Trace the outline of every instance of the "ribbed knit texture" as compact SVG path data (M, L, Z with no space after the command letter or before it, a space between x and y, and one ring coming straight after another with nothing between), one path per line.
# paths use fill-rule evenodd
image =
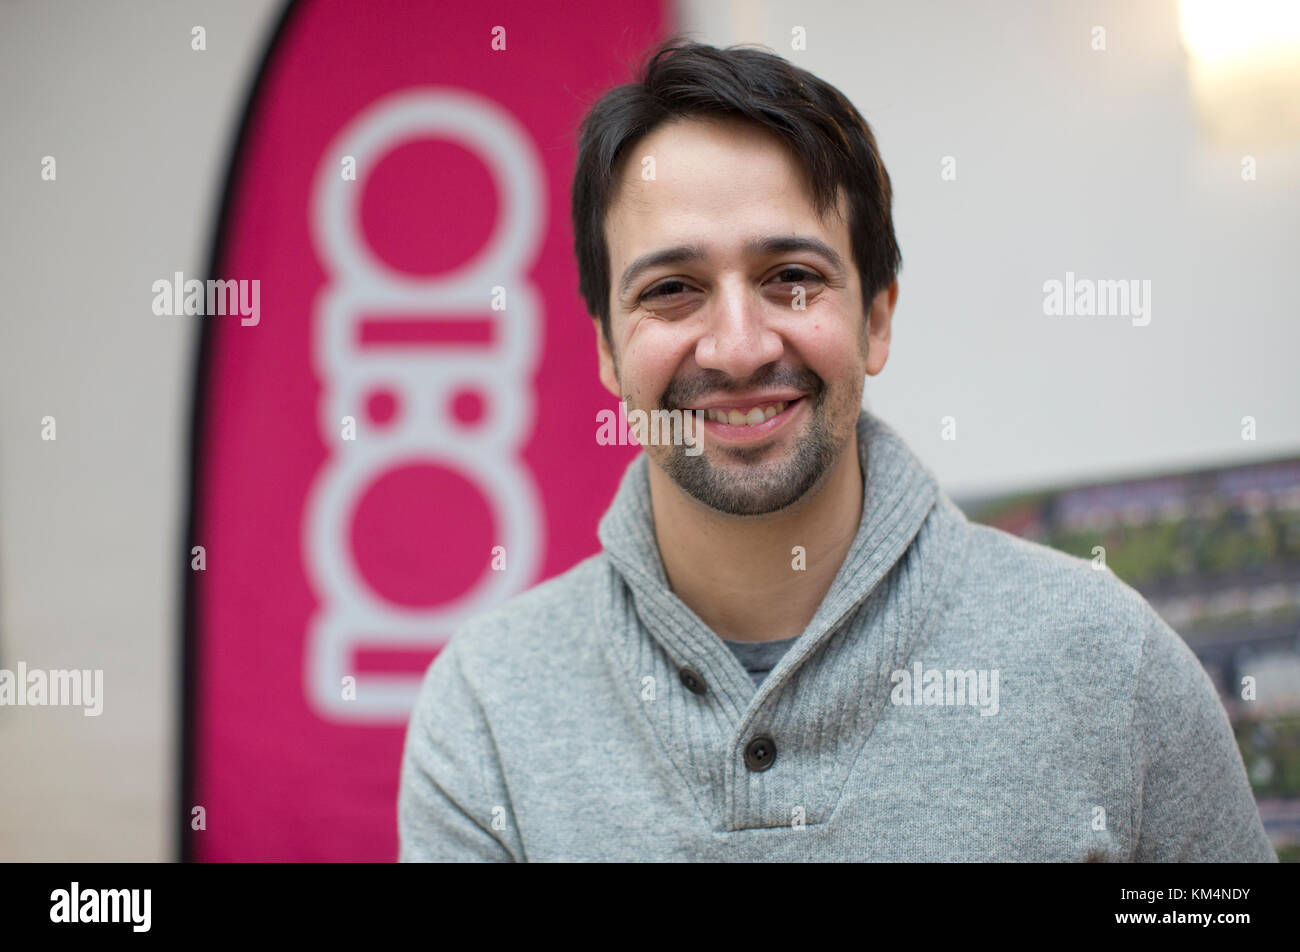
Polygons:
M857 424L864 485L863 520L831 588L805 631L758 686L732 651L670 590L656 543L645 453L632 461L598 530L604 551L462 627L430 667L411 718L403 760L398 815L402 860L651 861L876 860L1273 860L1224 710L1206 673L1189 649L1133 589L1091 563L968 521L892 429L864 409ZM983 672L986 689L997 675L996 714L988 692L960 703L900 703L935 698L896 682L904 670L928 686L929 672ZM746 766L746 748L759 734L772 738L776 757L765 771ZM687 690L683 667L704 680L703 694Z

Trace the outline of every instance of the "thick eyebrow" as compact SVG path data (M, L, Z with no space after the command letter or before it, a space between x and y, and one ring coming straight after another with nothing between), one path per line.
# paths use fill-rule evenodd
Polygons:
M707 257L706 249L701 245L681 245L643 254L634 259L624 272L619 284L618 295L620 299L624 298L637 277L646 271L663 265L687 263L701 260Z
M816 238L804 236L770 236L750 240L745 243L744 252L750 256L769 256L802 251L811 252L824 258L842 275L846 272L843 260L837 252L824 242ZM646 271L664 265L696 262L707 257L707 252L703 245L676 246L647 253L637 257L624 271L619 283L618 298L624 298L637 277Z
M820 239L804 236L773 236L747 241L744 247L745 254L752 256L771 256L803 251L814 253L824 258L842 275L845 271L845 266L839 254L832 248Z

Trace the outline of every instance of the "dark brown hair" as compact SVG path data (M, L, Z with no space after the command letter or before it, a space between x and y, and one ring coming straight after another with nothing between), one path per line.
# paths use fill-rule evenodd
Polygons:
M610 332L610 267L604 220L614 193L616 165L629 147L665 122L692 116L740 118L751 121L776 134L790 149L802 167L819 216L834 208L841 186L847 195L852 255L858 270L866 308L877 293L892 283L902 262L891 218L891 184L870 127L842 92L766 49L738 46L724 49L672 37L652 52L635 82L610 89L593 105L580 126L578 155L572 189L572 213L580 293L591 316L598 318L607 340Z

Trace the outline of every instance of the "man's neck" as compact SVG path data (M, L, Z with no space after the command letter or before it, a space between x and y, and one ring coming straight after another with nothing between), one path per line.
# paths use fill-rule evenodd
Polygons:
M862 515L863 477L856 435L815 494L782 511L765 516L737 517L716 512L685 494L653 463L649 466L652 506L658 546L672 591L721 638L739 641L769 641L796 636L806 628L829 590L855 538Z

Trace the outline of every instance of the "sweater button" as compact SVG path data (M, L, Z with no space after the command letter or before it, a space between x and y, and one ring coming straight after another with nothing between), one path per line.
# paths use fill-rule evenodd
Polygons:
M774 741L770 736L762 735L751 740L745 749L744 757L746 765L751 771L760 772L770 768L775 759L776 753L776 746Z
M680 680L686 688L697 695L704 695L707 691L707 686L702 676L688 667L682 667L679 672Z

